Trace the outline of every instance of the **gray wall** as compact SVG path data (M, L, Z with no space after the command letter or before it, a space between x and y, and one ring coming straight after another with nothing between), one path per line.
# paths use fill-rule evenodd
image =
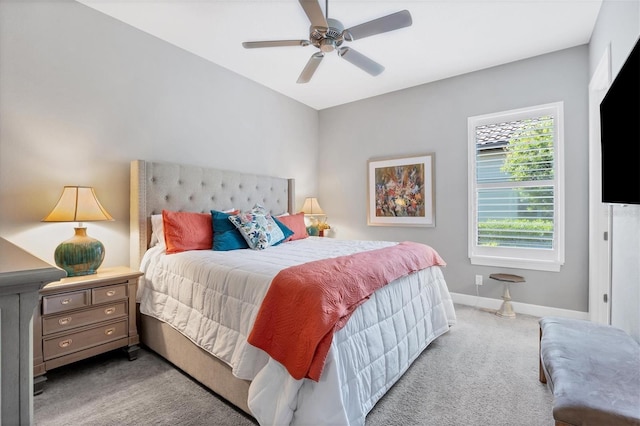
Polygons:
M70 1L38 2L0 2L0 235L51 263L56 245L73 235L73 224L40 223L41 219L52 209L64 185L89 185L95 187L100 201L117 221L88 224L88 233L103 242L106 248L105 267L129 263L129 161L135 159L191 163L242 171L296 178L298 199L316 193L318 113L312 109L78 3Z
M610 246L612 261L611 282L611 323L624 329L640 342L640 205L631 205L627 206L615 205L611 209L611 234ZM630 51L640 36L640 1L629 1L625 2L604 0L590 44L590 74L594 72L607 47L610 47L612 79L616 76Z
M332 108L320 111L320 144L322 151L319 161L319 198L337 237L363 239L413 240L430 244L438 250L448 264L444 272L451 292L476 295L474 274L485 275L485 284L479 288L480 296L499 299L503 288L487 278L490 273L503 271L523 275L527 283L511 287L512 298L520 302L587 312L588 305L588 49L585 45ZM563 100L565 117L566 261L560 272L547 272L472 266L467 255L467 216L468 210L467 187L467 117L547 103ZM436 228L368 227L366 223L367 183L367 160L375 158L420 154L435 152L436 210Z

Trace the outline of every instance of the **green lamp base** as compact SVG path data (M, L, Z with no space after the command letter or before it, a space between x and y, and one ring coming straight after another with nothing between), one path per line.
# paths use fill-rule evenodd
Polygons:
M105 252L103 244L97 240L87 236L85 227L77 227L73 237L61 243L56 249L54 255L56 265L66 271L68 276L79 276L95 274L97 270L104 260Z

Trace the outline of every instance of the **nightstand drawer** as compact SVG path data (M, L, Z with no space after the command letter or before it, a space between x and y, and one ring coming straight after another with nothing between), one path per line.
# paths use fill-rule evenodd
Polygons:
M56 332L60 332L78 327L121 317L128 316L126 301L120 301L115 303L77 312L70 312L65 314L43 318L42 323L42 331L43 335L48 335Z
M127 297L126 285L116 285L112 286L109 286L91 289L92 295L92 304L107 303L115 300L119 300L126 299Z
M84 307L90 305L90 292L87 290L84 291L70 292L58 295L46 296L42 298L42 314L45 315Z
M114 340L128 337L128 324L126 319L121 321L77 332L54 338L43 340L43 351L44 359L47 360L78 351L89 348Z

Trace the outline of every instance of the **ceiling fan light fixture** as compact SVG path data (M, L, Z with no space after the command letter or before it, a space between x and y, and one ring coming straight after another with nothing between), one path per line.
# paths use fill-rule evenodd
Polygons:
M331 52L336 49L336 44L335 40L326 38L320 42L320 46L319 47L321 51L326 53Z

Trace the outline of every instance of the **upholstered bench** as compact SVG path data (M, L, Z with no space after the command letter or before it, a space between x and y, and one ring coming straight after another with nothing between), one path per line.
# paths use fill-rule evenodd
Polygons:
M545 317L540 320L540 381L547 384L553 395L553 414L556 426L567 425L640 425L640 346L634 339L621 329L588 321L554 317Z

